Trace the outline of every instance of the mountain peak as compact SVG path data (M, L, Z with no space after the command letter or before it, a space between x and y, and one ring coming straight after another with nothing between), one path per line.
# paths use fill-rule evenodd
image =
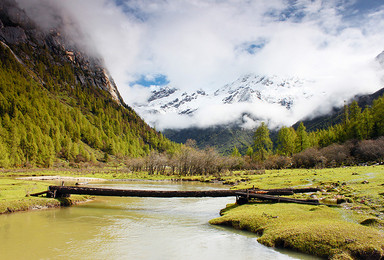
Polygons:
M165 115L170 114L187 115L191 117L198 113L202 113L211 106L223 106L226 110L230 106L249 106L245 112L255 115L256 118L258 113L260 113L254 105L263 104L287 111L291 110L297 101L309 98L313 96L310 86L306 86L312 82L303 79L291 77L292 78L284 78L275 75L271 76L252 74L247 74L240 77L236 80L219 88L214 91L205 91L201 89L189 92L168 86L163 86L152 91L150 96L145 104L134 104L135 109L145 118L150 121L156 117L155 115Z

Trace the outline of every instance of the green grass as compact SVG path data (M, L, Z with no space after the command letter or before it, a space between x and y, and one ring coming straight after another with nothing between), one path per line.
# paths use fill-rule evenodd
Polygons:
M48 190L48 186L52 184L52 183L34 181L26 181L7 178L0 178L0 214L35 209L58 207L61 205L69 205L77 203L89 198L86 196L72 196L70 198L63 200L59 200L51 198L39 197L30 197L26 195L43 191Z
M228 225L241 229L245 229L260 234L259 242L267 246L288 248L314 255L336 259L384 259L384 166L370 166L368 167L350 167L330 169L303 169L266 171L264 174L248 175L249 181L234 187L240 189L253 187L262 189L275 188L320 187L322 191L312 194L297 194L293 197L302 198L310 198L310 195L315 196L323 203L336 203L337 199L346 201L337 207L299 205L295 204L271 204L259 202L242 206L231 205L222 211L222 217L210 221L211 224Z
M16 176L51 175L78 177L91 177L109 179L191 180L202 181L220 180L229 184L239 184L233 188L257 188L264 189L275 188L320 187L322 191L312 194L325 203L332 203L339 199L347 202L335 207L302 205L294 204L272 204L256 202L246 205L231 205L222 211L223 216L209 222L213 224L229 225L242 229L246 229L260 234L259 242L268 246L289 248L310 254L337 259L378 259L384 256L384 166L371 166L367 167L350 167L330 169L303 169L260 171L256 172L242 171L214 176L177 176L149 175L145 172L137 173L131 173L122 168L116 168L53 170L18 170L2 172L0 180L0 212L6 212L29 209L37 206L43 207L56 206L60 204L71 204L74 196L69 200L58 201L53 199L24 197L26 194L46 190L50 184L46 182L15 180L11 178ZM297 198L309 198L311 194L295 194Z
M357 259L379 259L384 256L384 234L375 229L358 224L345 221L342 215L338 211L326 206L316 206L289 204L266 204L258 203L240 206L234 205L229 206L221 212L223 216L210 221L211 224L234 226L236 228L248 230L260 234L259 242L265 245L273 247L281 247L293 249L302 252L323 257L333 257L348 256Z

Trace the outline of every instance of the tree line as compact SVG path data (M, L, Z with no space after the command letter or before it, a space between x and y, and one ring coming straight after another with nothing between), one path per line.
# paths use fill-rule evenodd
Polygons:
M70 63L49 63L50 59L41 54L39 58L30 66L36 68L43 67L48 69L41 72L29 70L18 62L8 48L0 46L0 167L13 167L28 166L49 167L53 165L55 161L80 162L86 162L107 161L109 156L120 157L138 157L148 155L153 150L174 154L181 146L172 142L150 127L129 107L119 105L113 101L108 93L93 86L84 86L74 80L76 76L74 70ZM37 78L43 79L43 83L36 81Z
M207 147L204 149L198 149L194 140L189 139L184 146L182 146L180 150L173 154L165 153L167 152L160 153L157 151L153 151L148 155L144 157L132 158L126 160L125 163L129 170L135 172L139 172L144 171L150 174L177 175L185 176L196 175L218 175L224 172L231 171L239 169L241 158L230 156L225 156L218 154L216 150L211 147Z
M254 145L249 147L243 158L259 167L274 168L299 167L327 167L356 164L370 162L381 162L384 158L383 138L384 132L384 97L380 97L373 102L372 106L367 106L363 109L358 105L357 101L353 101L350 105L345 105L344 110L342 123L330 126L326 129L321 129L307 133L306 128L302 122L299 125L296 130L292 127L283 127L278 131L276 143L272 142L267 124L263 123L256 129L254 136ZM231 153L235 156L239 156L236 146Z

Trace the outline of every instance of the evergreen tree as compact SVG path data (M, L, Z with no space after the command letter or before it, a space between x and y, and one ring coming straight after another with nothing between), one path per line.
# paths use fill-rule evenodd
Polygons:
M248 156L251 158L253 157L253 153L254 153L253 149L250 145L247 149L246 154Z
M310 147L309 138L308 139L308 134L304 125L301 121L296 131L296 135L297 135L295 142L296 150L297 153L302 151Z
M373 117L371 109L367 106L364 110L361 116L361 130L362 138L364 139L368 139L372 137L373 132L373 128L374 124Z
M236 157L241 157L241 155L239 151L235 145L231 154L231 156Z
M260 126L256 129L254 136L254 152L257 158L260 160L264 161L270 153L273 147L273 144L270 138L269 131L269 130L264 122L262 122Z
M10 162L9 157L9 153L6 146L2 141L0 137L0 168L5 168L9 166Z
M372 108L373 126L372 132L373 137L378 137L384 135L384 97L380 97L380 98L374 101L373 104Z
M297 137L296 134L295 130L291 127L283 127L279 130L278 135L278 140L277 138L278 147L278 153L287 156L291 156L295 151L295 141Z
M347 139L359 139L361 140L363 135L361 129L362 125L361 118L361 109L358 104L357 101L353 101L349 107L350 114L349 115L349 123L346 127L347 137Z

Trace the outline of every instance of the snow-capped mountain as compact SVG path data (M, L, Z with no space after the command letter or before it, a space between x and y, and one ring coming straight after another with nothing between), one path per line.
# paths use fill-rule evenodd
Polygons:
M297 100L308 99L314 94L309 86L311 82L309 81L296 78L290 78L288 79L275 76L270 77L248 74L231 83L224 86L210 93L202 90L198 90L190 93L168 86L161 87L152 91L150 96L145 104L136 104L135 109L145 117L146 113L155 114L161 114L176 113L180 115L192 115L198 111L202 104L207 104L230 105L243 103L254 104L274 104L283 107L288 111L292 108Z

